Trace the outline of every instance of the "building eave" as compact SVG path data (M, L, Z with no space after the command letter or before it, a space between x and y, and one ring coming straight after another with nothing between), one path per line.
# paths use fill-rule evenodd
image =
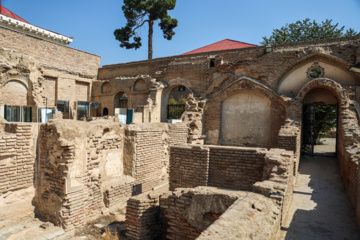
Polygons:
M17 31L36 37L41 38L59 43L65 45L70 44L73 40L73 38L62 35L30 24L9 17L4 15L0 14L0 26L3 26L11 29Z

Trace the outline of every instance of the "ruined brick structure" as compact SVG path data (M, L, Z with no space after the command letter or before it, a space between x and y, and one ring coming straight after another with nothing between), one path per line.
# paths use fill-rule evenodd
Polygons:
M249 237L254 233L262 239L273 239L280 228L282 218L288 210L297 176L302 148L303 131L307 126L303 122L303 106L317 104L336 104L338 108L337 158L345 186L360 223L359 127L360 75L347 69L360 60L360 36L335 39L276 45L268 52L261 46L175 56L100 67L100 57L65 46L73 39L42 29L31 31L32 25L0 15L0 196L20 189L35 186L34 202L37 215L69 231L85 225L88 221L107 214L128 200L126 219L128 238L133 239L222 239L226 233L233 238ZM171 107L170 98L187 99L176 118L170 116ZM120 124L119 119L127 109L134 109L132 124ZM165 186L165 191L154 193L147 192ZM315 69L319 75L312 76Z

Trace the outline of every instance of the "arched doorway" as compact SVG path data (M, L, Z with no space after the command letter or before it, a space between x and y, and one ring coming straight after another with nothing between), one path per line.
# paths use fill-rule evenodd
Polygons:
M178 85L172 89L169 95L167 105L167 118L168 120L173 119L180 119L185 110L185 105L188 96L191 91L183 85Z
M108 114L108 108L104 108L103 111L103 116L108 116L109 112Z
M303 99L303 110L302 133L302 153L310 156L317 155L336 156L336 143L338 119L338 100L335 94L328 89L319 87L321 88L316 88L308 92Z
M128 97L126 93L124 92L119 92L115 95L114 100L114 107L115 109L120 108L128 108Z

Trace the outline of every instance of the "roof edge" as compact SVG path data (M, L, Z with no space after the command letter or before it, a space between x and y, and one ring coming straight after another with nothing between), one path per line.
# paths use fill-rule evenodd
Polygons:
M15 30L17 30L21 32L25 32L31 35L34 35L41 38L45 38L59 43L65 45L69 44L73 41L73 37L68 37L54 32L41 28L25 22L0 14L0 24L3 24Z

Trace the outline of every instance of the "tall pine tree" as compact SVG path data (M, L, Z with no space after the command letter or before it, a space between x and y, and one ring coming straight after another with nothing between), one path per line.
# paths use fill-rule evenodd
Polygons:
M163 37L170 41L175 33L173 30L178 24L177 19L171 18L168 14L168 10L174 9L176 4L176 0L124 0L124 4L122 7L127 23L124 28L116 29L114 32L115 38L122 43L120 43L120 47L124 47L127 49L137 49L141 47L141 38L138 33L138 31L146 22L149 28L148 37L148 59L152 59L153 53L153 26L156 20L160 20L159 25L163 33Z

